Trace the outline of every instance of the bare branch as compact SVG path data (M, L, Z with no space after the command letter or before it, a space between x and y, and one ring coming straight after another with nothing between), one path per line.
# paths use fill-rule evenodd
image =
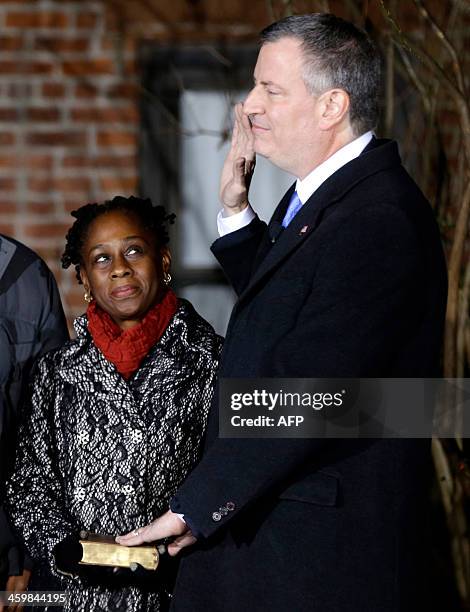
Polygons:
M437 24L434 18L430 14L428 10L423 4L422 0L414 0L414 2L424 19L428 22L434 32L447 50L452 60L452 65L456 78L458 87L463 94L465 94L465 86L460 63L454 47L442 29Z
M468 182L457 219L452 247L449 260L448 279L449 277L449 289L446 319L446 328L444 352L444 376L449 377L453 377L455 373L456 353L455 347L456 343L456 327L458 307L458 298L460 274L464 249L465 241L467 234L470 209L470 182Z
M398 44L396 40L393 41L395 45L409 77L412 83L421 95L421 99L425 110L428 115L431 111L431 100L429 94L420 78L418 76L407 54L404 50L402 46Z

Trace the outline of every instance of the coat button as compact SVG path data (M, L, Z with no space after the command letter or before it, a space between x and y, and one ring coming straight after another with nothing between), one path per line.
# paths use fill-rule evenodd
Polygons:
M228 501L225 506L229 512L234 511L236 506L235 507L235 503L231 501Z
M212 515L212 520L215 522L219 522L221 520L222 516L220 513L221 512L214 512Z
M223 506L219 508L219 511L222 516L224 516L228 515L229 511L227 507Z

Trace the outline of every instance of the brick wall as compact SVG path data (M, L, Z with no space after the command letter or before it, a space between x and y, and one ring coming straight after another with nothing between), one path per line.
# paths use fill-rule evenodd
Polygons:
M137 188L136 145L139 119L136 102L136 74L132 44L118 51L113 39L116 33L102 2L86 2L17 1L0 3L0 231L14 236L36 250L44 257L59 281L67 311L71 316L83 310L82 292L76 285L72 272L61 270L58 262L63 246L65 232L71 223L70 211L88 201L101 201L117 193L126 194L135 193Z
M69 319L83 311L82 290L76 283L73 272L62 270L59 264L65 233L71 222L70 211L88 201L101 201L119 193L124 195L138 192L139 87L140 77L136 63L136 51L141 41L148 39L175 44L181 41L203 42L231 40L255 40L260 29L285 11L285 0L272 0L273 13L266 0L0 0L0 231L14 236L40 253L56 275ZM446 117L439 122L447 156L457 168L461 143L455 108L451 105ZM296 11L319 10L327 4L334 13L341 14L350 3L334 0L328 3L311 0L295 0ZM421 22L415 9L411 10L409 3L402 2L399 22L408 30L419 29ZM370 17L384 29L379 3L369 3ZM448 4L429 0L438 20L445 20L442 13ZM465 10L456 25L465 29L467 40L470 14ZM413 117L412 126L422 123L426 132L426 118L418 108L419 116ZM419 145L419 138L410 137L412 149Z
M0 232L14 236L42 255L57 277L68 319L83 311L82 289L77 285L72 271L60 269L59 259L63 248L65 232L71 223L70 211L87 202L104 200L117 194L127 195L138 192L137 155L139 120L138 110L139 80L135 59L137 46L144 37L163 41L219 39L229 28L231 37L252 38L269 19L264 1L253 10L252 1L227 2L221 12L219 2L189 2L182 0L167 2L125 2L121 0L22 0L10 1L0 0Z

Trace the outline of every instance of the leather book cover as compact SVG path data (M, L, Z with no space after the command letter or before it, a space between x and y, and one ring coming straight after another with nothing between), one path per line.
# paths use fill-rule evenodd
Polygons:
M93 534L86 532L81 532L79 541L83 550L82 560L78 563L85 565L94 565L116 567L123 567L135 570L139 565L148 570L156 570L159 563L159 551L156 545L148 544L132 547L123 546L116 543L113 536Z

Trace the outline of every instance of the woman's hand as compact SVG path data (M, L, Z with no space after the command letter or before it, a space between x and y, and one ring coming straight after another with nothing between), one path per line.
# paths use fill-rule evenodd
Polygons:
M170 537L176 538L166 547L170 556L176 556L182 549L195 543L196 539L184 521L175 513L168 511L148 525L133 531L125 535L116 537L116 542L125 546L135 546L160 540Z
M228 216L238 213L248 206L248 193L255 166L255 154L253 146L253 137L249 119L243 112L243 103L238 103L235 107L235 119L230 150L224 163L220 183L220 199L224 207L224 212Z

